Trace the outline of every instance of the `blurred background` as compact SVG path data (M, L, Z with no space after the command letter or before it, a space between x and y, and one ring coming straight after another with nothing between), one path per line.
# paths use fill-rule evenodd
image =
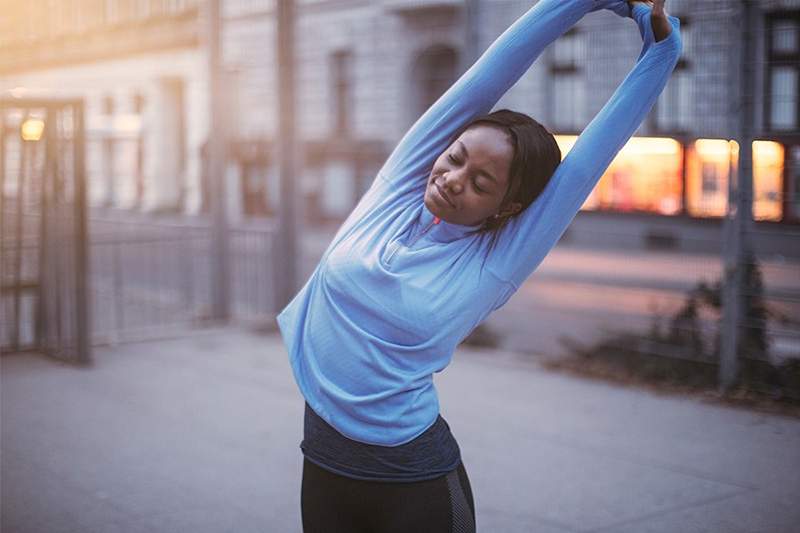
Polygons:
M533 1L503 0L0 0L0 349L3 353L3 524L11 531L258 531L263 524L285 524L270 530L291 532L298 524L299 454L295 448L303 412L273 320L312 272L329 242L406 130ZM581 531L641 531L643 515L653 531L791 531L797 522L797 421L738 414L550 377L519 361L543 363L542 367L700 392L730 393L796 415L800 393L800 4L795 0L669 0L667 10L680 18L684 53L652 112L612 163L555 249L511 299L468 337L441 390L478 491L479 515L495 531ZM589 14L550 47L496 106L527 112L555 134L564 155L636 62L642 43L635 24L607 11ZM62 362L93 368L90 373L63 372ZM471 393L496 387L496 396ZM505 422L528 419L525 429ZM149 527L139 519L156 512Z
M25 3L3 1L0 34L0 91L2 95L2 312L0 345L11 350L33 347L88 360L91 345L155 336L210 322L238 320L268 323L306 279L336 229L369 184L397 141L416 119L530 3L526 1L399 0L274 2L267 0L43 0ZM726 384L732 384L742 356L777 363L800 354L800 230L800 102L800 8L792 1L674 0L668 10L681 18L684 51L671 80L643 125L610 166L555 250L521 291L483 327L484 340L512 349L551 355L564 352L566 336L590 344L618 325L647 344L645 352L727 365ZM564 154L636 61L641 43L635 24L606 11L589 15L549 48L498 105L530 114L554 131Z

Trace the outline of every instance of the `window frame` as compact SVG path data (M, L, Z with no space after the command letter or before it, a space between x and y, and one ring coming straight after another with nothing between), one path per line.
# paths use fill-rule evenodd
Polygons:
M764 123L766 132L785 134L800 132L800 41L797 50L793 53L775 52L773 45L775 22L788 19L794 20L800 34L800 10L785 10L772 12L766 15L766 30L765 34L766 42L766 58L764 82ZM798 89L797 94L798 99L795 109L795 127L790 129L777 129L773 126L772 117L773 106L772 97L772 75L775 67L789 67L794 69Z

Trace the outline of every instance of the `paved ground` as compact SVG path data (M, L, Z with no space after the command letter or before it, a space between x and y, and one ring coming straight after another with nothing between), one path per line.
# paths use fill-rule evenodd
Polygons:
M200 333L187 338L121 345L97 350L94 369L74 369L35 355L14 355L2 357L2 455L2 533L271 532L300 532L300 510L302 399L293 382L285 352L277 335L257 336L234 328ZM506 352L460 349L449 368L437 376L443 413L459 442L476 499L480 532L751 533L796 533L800 514L800 421L621 388L543 371L532 359Z

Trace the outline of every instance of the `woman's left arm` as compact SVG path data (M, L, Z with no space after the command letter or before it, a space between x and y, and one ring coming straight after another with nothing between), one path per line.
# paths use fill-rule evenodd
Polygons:
M668 19L673 31L659 43L654 40L649 7L637 3L631 15L638 24L644 39L642 53L635 66L602 109L585 129L564 159L539 197L519 216L509 221L499 237L498 244L487 260L487 267L497 276L511 284L513 293L537 267L564 232L615 156L637 129L664 88L679 58L682 47L679 29L680 21L670 15ZM496 306L503 305L505 297Z

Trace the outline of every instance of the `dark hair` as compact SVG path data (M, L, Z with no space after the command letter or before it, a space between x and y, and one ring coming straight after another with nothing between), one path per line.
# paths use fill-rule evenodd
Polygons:
M514 151L509 172L508 189L500 204L501 208L511 201L521 204L521 209L515 214L496 218L490 217L473 233L488 236L490 240L482 264L486 266L486 259L497 243L498 236L509 220L526 210L542 192L561 162L561 151L555 138L545 127L524 113L502 109L476 118L458 131L453 138L453 142L469 129L478 126L487 126L496 128L506 133Z
M474 119L457 132L453 140L469 129L478 126L494 127L506 133L513 148L513 156L510 167L508 189L500 206L513 202L521 203L521 210L513 215L496 218L490 217L476 233L490 233L492 237L490 249L493 248L500 230L515 216L528 208L544 189L561 161L561 152L552 133L541 124L526 114L505 109L501 109Z
M543 126L526 114L506 109L501 109L488 114L478 117L459 130L453 138L453 142L467 130L476 126L489 126L505 132L514 150L509 171L508 189L499 206L504 206L510 202L517 202L523 207L515 214L496 218L491 216L474 233L488 236L490 240L483 261L485 267L487 257L496 246L499 233L511 219L526 210L542 192L561 162L561 150L552 134Z

